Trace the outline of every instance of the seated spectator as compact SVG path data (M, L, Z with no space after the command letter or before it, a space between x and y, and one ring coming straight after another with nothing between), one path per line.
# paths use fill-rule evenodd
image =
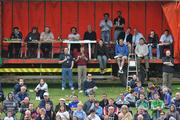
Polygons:
M50 120L50 119L46 113L46 112L45 108L41 108L40 110L40 114L37 118L36 120Z
M140 99L136 101L136 105L135 103L137 109L138 108L141 106L145 108L144 109L147 111L149 108L149 102L145 99L145 95L144 94L140 94Z
M87 115L89 115L91 110L93 109L94 111L95 107L95 100L94 95L89 95L89 99L84 103L83 108L83 109Z
M8 47L8 54L9 58L19 58L20 57L21 47L21 43L10 43ZM11 39L15 39L19 41L22 41L22 38L23 36L21 32L18 27L13 27L13 29L10 37Z
M57 115L55 120L62 120L60 115Z
M137 45L136 43L135 52L137 56L137 61L138 71L140 71L140 61L141 59L145 59L145 67L147 72L149 67L148 55L147 57L148 53L148 47L145 43L145 39L144 38L140 38L139 42Z
M137 85L136 83L137 87L134 88L134 90L138 95L138 99L141 92L142 90L143 92L144 87L143 89L141 81L137 81Z
M139 116L138 114L137 120L144 120L144 117L140 114Z
M31 113L31 118L34 120L37 118L38 114L36 111L36 109L34 109L33 103L29 103L29 105L28 109Z
M154 85L148 88L148 90L149 90L147 94L148 100L150 101L154 100L154 94L158 93L158 92L155 86Z
M44 42L49 41L53 41L54 40L54 36L50 29L50 27L46 26L44 32L41 33L40 37L40 41ZM41 43L42 57L46 58L50 57L51 52L52 48L52 43Z
M133 46L134 47L139 44L140 39L143 38L144 38L142 34L143 33L140 33L135 27L134 29L134 33L132 38L132 42Z
M137 75L133 75L132 79L129 80L128 85L128 87L129 85L131 89L135 89L133 88L137 87L136 83L138 80L138 79Z
M20 92L20 88L25 85L24 83L24 79L23 78L19 78L18 81L18 82L14 87L14 94L18 94L16 93Z
M29 32L25 39L27 43L27 48L28 48L27 52L27 56L30 57L35 57L33 58L37 57L37 53L38 43L32 43L30 42L35 42L40 40L40 33L38 32L38 28L37 27L33 27L31 32Z
M61 106L65 106L64 107L68 112L69 110L70 109L68 105L66 105L66 100L64 98L60 98L59 101L58 105L56 105L55 109L55 113L57 113L60 109Z
M102 108L99 104L99 101L96 100L95 103L95 112L101 119L102 117L103 109Z
M172 53L173 56L173 40L172 36L169 31L169 30L166 29L163 34L162 34L160 38L160 42L157 47L157 57L158 59L163 57L164 55L164 50L165 48L169 48L171 53Z
M152 31L151 29L149 36L148 37L148 43L149 55L149 59L152 59L152 57L153 59L152 48L157 48L157 47L159 40L158 36L153 29Z
M129 102L129 106L131 107L135 107L135 103L137 99L136 96L136 92L134 92L133 90L130 92L126 95L125 94L124 101Z
M45 98L41 100L39 104L39 108L45 108L47 102L48 103L50 104L52 109L53 109L53 103L50 99L49 97L49 93L47 92L45 92L43 96Z
M8 115L4 117L4 120L14 120L13 116L12 111L8 111L7 114Z
M84 91L80 90L82 89L82 81L83 83L86 79L87 73L87 66L88 58L86 53L85 55L85 49L86 48L82 47L80 48L80 52L77 57L75 61L76 61L78 72L78 89L80 93Z
M14 99L13 94L14 93L8 93L8 95L6 99L6 100L3 101L3 111L7 116L8 112L12 112L11 113L14 119L15 117L16 119L16 114L18 111L18 102Z
M68 36L68 39L74 41L80 40L80 35L79 35L76 27L71 27L71 32ZM71 46L71 50L69 50L73 52L73 55L76 54L74 53L80 51L80 44L72 44Z
M96 114L95 110L91 109L93 110L90 110L90 113L88 117L87 116L87 120L101 120L99 116Z
M125 99L125 95L121 94L117 97L117 98L115 102L118 108L121 108L122 105L128 105L128 107L130 103L127 101L125 101L124 97Z
M1 83L0 84L0 103L4 101L5 99L4 93L3 90ZM1 113L1 108L0 111Z
M67 111L65 106L63 105L61 105L57 113L56 112L56 117L59 116L61 116L59 117L63 120L69 120L70 118L69 112Z
M73 117L75 116L79 119L77 120L86 120L86 114L84 110L83 109L83 105L80 101L78 104L77 110L75 112L74 110Z
M140 120L138 119L142 120L151 120L151 118L148 112L143 106L139 106L137 111L138 112L134 114L134 120ZM139 118L140 114L142 116L141 119ZM144 119L142 119L142 118L143 118Z
M20 113L21 111L21 119L23 119L25 115L25 111L28 110L30 102L29 98L27 97L25 97L23 101L22 100L21 104L19 108Z
M114 106L112 106L110 105L107 110L107 112L104 116L104 120L118 120L118 116L116 112L115 113L115 109Z
M46 111L46 115L51 119L49 120L54 120L55 114L52 107L51 108L51 103L49 103L47 102L45 106Z
M132 40L131 27L128 27L125 33L124 44L126 44L128 48L129 53L132 53Z
M154 93L154 100L152 100L151 105L152 112L153 120L155 120L160 117L160 114L162 110L164 107L164 102L163 101L159 99L159 96L157 92L155 95Z
M107 60L109 57L108 50L105 44L104 45L102 40L100 40L98 44L96 46L95 55L99 62L100 67L102 75L103 74L105 73L105 71L107 64Z
M119 44L116 44L115 51L115 55L117 56L114 57L117 61L119 69L118 73L119 71L119 73L123 73L123 69L124 63L127 58L128 54L128 50L127 46L123 43L123 39L120 39L119 42Z
M114 109L113 113L118 114L118 110L119 111L117 106L115 105L114 100L113 98L110 98L108 102L109 102L109 104L103 108L103 114L104 116L108 115L109 111L109 107L113 107L113 111ZM112 109L111 108L111 110L112 110ZM111 114L111 111L110 112Z
M22 120L32 120L31 115L31 111L30 110L26 110L24 113L24 118L23 116Z
M101 104L99 105L103 108L109 104L108 101L107 95L108 94L104 93L103 92L102 99L99 104Z
M172 101L172 102L176 107L176 109L179 113L180 115L180 92L177 92L175 95L175 97Z
M69 104L70 105L68 105L70 109L69 114L70 112L70 116L72 119L73 113L73 112L77 110L78 104L79 103L78 96L77 95L73 95L72 100Z
M40 79L40 81L38 85L37 85L35 89L36 95L36 100L40 100L43 99L43 94L46 92L48 92L48 86L46 82L42 79Z
M166 108L169 108L171 104L171 94L167 87L164 87L163 90L163 97L164 103Z
M27 89L26 86L22 86L20 89L20 93L19 91L15 96L15 98L20 104L21 102L22 101L23 101L25 97L28 97L30 95L27 93Z
M84 81L83 87L85 95L95 94L95 93L97 89L96 83L95 80L92 79L92 74L88 74L87 76L87 80Z
M163 110L160 114L160 117L156 120L166 120L166 116L164 111Z
M131 113L129 112L128 107L129 106L123 105L121 108L121 112L119 113L118 118L121 120L133 120L133 117Z
M178 111L177 112L176 107L173 103L171 106L170 104L170 108L166 115L166 119L169 120L173 118L175 119L173 120L180 120L180 115Z

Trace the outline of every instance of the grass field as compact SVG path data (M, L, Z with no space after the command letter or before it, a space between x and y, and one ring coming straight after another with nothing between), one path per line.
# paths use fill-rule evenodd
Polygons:
M101 84L97 85L98 87L98 89L96 93L96 98L97 100L101 100L101 96L104 92L105 93L108 95L108 98L115 98L121 93L125 92L125 87L120 86L117 84L110 84L102 85ZM54 104L55 105L59 104L58 103L58 99L62 97L65 98L65 96L70 95L72 95L72 91L68 89L67 89L64 91L62 91L59 86L60 85L54 84L53 85L49 85L49 91L50 97ZM40 102L35 100L35 93L33 92L28 92L30 96L30 101L35 104L34 105L35 107L38 106L39 103ZM87 96L86 96L82 93L78 94L77 88L75 91L75 94L77 94L79 98L82 102L84 102L88 99ZM13 89L13 86L6 86L8 87L4 87L3 90L6 96L10 91L14 90ZM174 95L178 90L180 93L180 85L173 85L172 89L173 87L172 93L173 91L173 97ZM34 89L35 87L35 85L31 85L28 87L28 91L30 91ZM134 108L132 109L133 113L137 110ZM16 116L18 117L21 115L19 114Z

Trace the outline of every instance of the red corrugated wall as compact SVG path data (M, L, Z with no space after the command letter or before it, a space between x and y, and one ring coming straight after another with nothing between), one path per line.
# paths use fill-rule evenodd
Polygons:
M140 32L142 32L146 38L148 34L151 29L155 29L160 36L164 29L169 28L161 7L161 2L124 2L120 1L112 2L49 2L19 2L9 0L3 2L3 9L2 13L3 19L3 25L2 29L3 33L2 37L9 37L13 26L19 26L24 36L30 31L32 26L38 26L40 33L46 25L50 26L52 31L54 34L56 39L60 33L64 39L70 32L70 28L73 26L77 27L80 34L81 38L83 38L83 34L86 30L88 24L91 24L93 28L97 33L98 39L100 38L100 32L99 23L102 18L103 20L103 13L107 12L110 14L110 18L113 20L116 16L118 10L121 10L124 17L126 21L125 28L129 26L138 28ZM113 30L112 32L112 38L113 36Z

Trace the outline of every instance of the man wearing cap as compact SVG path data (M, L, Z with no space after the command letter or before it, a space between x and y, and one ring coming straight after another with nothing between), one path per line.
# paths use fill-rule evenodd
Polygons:
M70 80L69 81L69 87L72 89L70 90L74 90L72 78L72 71L74 64L73 57L69 54L68 53L69 49L68 51L68 48L64 48L64 54L60 56L60 60L59 63L62 64L62 89L63 91L66 87L66 79Z
M49 93L47 92L45 92L43 96L45 98L41 100L39 106L39 108L45 108L46 103L48 103L52 106L50 107L53 108L53 103L50 99L49 97Z
M59 101L58 105L56 105L55 110L56 114L58 112L61 106L64 106L67 111L69 111L69 106L66 105L65 100L64 98L60 98Z

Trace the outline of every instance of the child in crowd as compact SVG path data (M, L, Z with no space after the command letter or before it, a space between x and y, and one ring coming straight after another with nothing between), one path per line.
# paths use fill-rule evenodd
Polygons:
M141 92L142 92L144 88L143 89L142 84L140 80L136 82L138 83L136 85L138 86L134 88L134 90L137 94L138 92L138 99Z
M128 87L129 85L131 89L135 89L133 88L137 87L136 82L138 81L138 77L135 75L134 74L132 78L128 83Z
M11 111L9 111L8 110L7 115L4 119L5 120L14 120L13 115Z
M164 87L163 90L163 98L165 105L166 108L169 108L171 104L171 96L169 91L167 87Z

